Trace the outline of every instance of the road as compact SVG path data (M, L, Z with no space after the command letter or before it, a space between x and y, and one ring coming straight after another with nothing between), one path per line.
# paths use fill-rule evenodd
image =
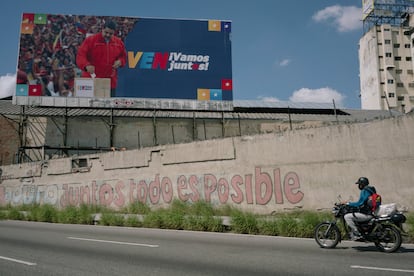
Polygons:
M414 275L414 244L404 244L399 252L390 254L378 252L372 244L346 241L338 245L337 249L320 249L312 239L304 239L262 236L151 229L81 225L71 225L18 221L0 221L0 275L78 275L242 275L397 275Z

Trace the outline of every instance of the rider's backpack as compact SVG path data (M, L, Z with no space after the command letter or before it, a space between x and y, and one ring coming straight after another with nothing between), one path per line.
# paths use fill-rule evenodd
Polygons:
M381 196L377 193L375 187L369 186L368 186L364 189L367 189L371 194L368 199L367 201L367 205L371 210L372 214L373 213L378 209L381 204L382 200Z

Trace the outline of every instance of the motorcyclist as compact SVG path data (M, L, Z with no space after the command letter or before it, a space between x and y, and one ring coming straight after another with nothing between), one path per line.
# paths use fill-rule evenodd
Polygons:
M362 222L370 220L373 216L370 209L367 205L368 197L372 194L371 190L375 192L375 187L370 186L370 189L365 188L369 186L369 182L368 178L364 177L360 177L356 182L360 191L360 196L358 201L354 202L346 202L347 205L358 208L358 210L354 212L346 214L344 218L348 226L352 229L351 238L353 240L359 240L363 238L361 234L356 226L355 222Z

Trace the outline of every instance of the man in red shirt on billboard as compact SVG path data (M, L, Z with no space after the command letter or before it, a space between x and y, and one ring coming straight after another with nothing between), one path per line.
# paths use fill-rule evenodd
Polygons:
M77 65L82 71L81 77L104 78L110 78L111 82L111 97L115 96L117 81L117 69L124 66L126 63L126 51L125 46L122 40L114 35L117 26L115 22L111 21L106 21L101 32L87 37L83 42L78 49L76 60Z

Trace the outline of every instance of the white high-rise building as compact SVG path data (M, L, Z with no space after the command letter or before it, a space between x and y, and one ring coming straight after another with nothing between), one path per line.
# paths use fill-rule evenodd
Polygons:
M360 82L361 96L361 105L362 109L368 109L397 110L404 113L414 110L414 47L413 43L414 35L414 12L410 12L414 6L414 2L409 0L377 1L369 0L371 1L363 1L364 24L364 28L367 28L359 43Z

